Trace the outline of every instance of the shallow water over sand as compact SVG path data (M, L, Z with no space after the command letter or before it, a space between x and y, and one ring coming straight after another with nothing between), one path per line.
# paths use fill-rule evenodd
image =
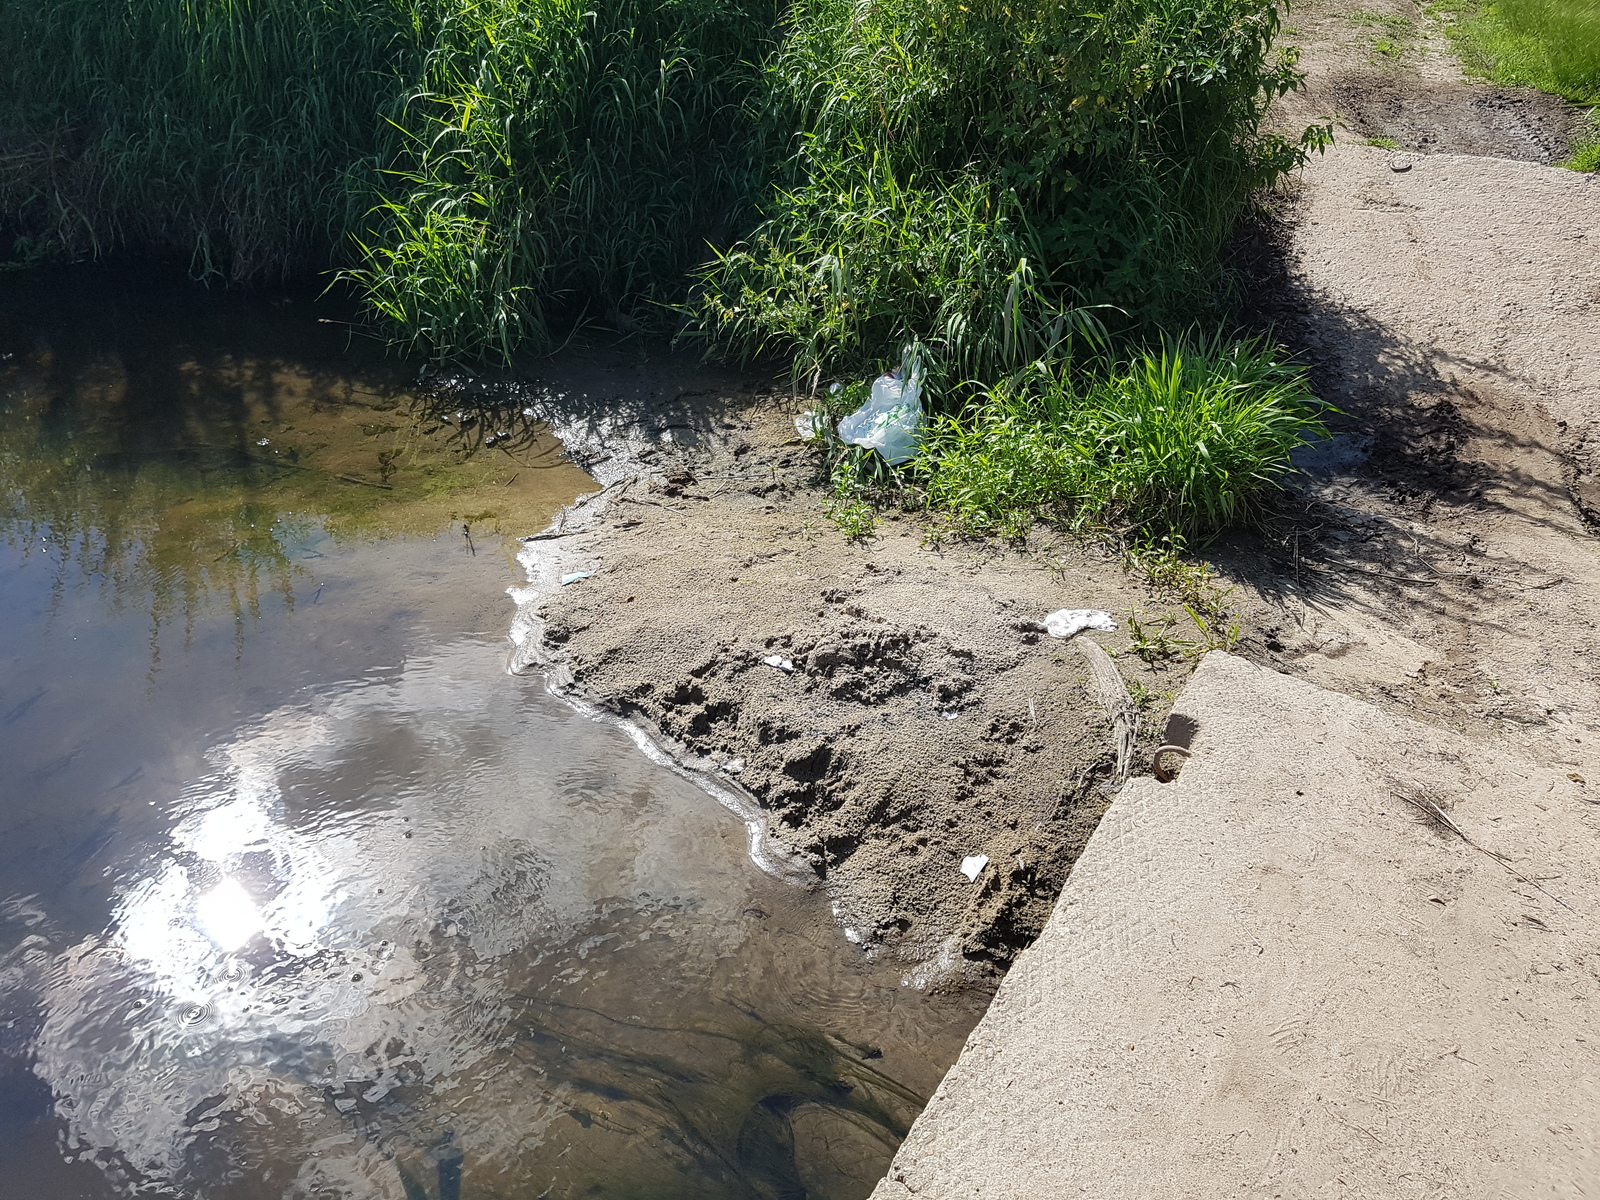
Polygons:
M33 1197L848 1197L865 1195L978 1014L980 999L926 997L847 943L822 898L764 875L748 861L742 824L690 783L646 761L622 734L503 671L516 541L589 485L538 427L479 429L469 413L431 411L406 386L410 371L359 354L320 309L171 288L118 273L75 271L0 277L0 939L0 1170L11 1193Z

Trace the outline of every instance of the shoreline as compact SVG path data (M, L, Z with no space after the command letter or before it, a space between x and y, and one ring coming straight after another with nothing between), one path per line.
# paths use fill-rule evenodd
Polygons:
M828 893L841 934L867 952L902 963L910 987L989 986L1041 927L1067 873L1113 793L1114 734L1098 693L1072 647L1041 635L1036 622L1058 607L1097 607L1113 612L1121 631L1095 635L1114 655L1146 715L1136 757L1145 760L1189 664L1131 656L1129 616L1157 624L1182 618L1181 604L1126 573L1119 558L1103 548L1045 539L1024 550L939 539L935 520L891 513L868 543L850 543L822 514L811 450L796 444L783 392L683 361L624 367L605 353L582 365L563 364L563 379L637 373L624 390L513 381L442 380L535 412L602 486L566 507L547 529L522 539L527 584L513 588L510 671L544 673L552 691L601 718L620 722L643 751L693 780L745 823L758 866ZM960 867L976 855L988 861L970 882ZM792 661L793 671L766 665L765 658Z

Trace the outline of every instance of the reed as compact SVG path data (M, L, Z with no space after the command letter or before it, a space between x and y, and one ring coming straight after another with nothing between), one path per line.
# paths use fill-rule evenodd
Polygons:
M768 67L766 134L778 175L758 228L702 272L698 312L708 340L728 353L792 356L801 375L868 370L913 341L923 346L936 384L996 378L1034 358L1049 357L1075 313L1091 307L1127 330L1192 319L1217 282L1216 254L1248 192L1298 162L1327 136L1321 129L1294 143L1259 131L1267 104L1299 83L1292 56L1270 49L1279 22L1275 5L1250 0L876 0L794 0L785 42Z
M729 239L739 229L762 171L750 134L750 110L762 79L758 62L776 38L776 8L762 0L617 0L596 6L569 0L484 0L453 4L433 35L419 84L407 94L394 120L401 142L360 235L361 261L346 272L404 345L448 357L508 357L518 345L548 346L555 330L587 318L624 330L674 324L688 269L707 258L707 243Z
M98 255L127 248L183 257L196 275L248 280L325 266L364 206L349 179L367 176L389 134L383 118L398 81L419 59L421 32L397 0L0 0L0 208L23 235L65 257Z

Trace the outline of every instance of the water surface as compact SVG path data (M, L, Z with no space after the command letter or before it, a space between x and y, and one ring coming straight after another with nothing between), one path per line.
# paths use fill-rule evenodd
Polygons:
M223 296L116 272L78 269L0 278L0 934L0 1191L42 1199L65 1198L864 1197L979 1013L979 999L927 997L844 941L824 898L763 875L748 861L742 824L689 782L648 762L624 736L503 671L516 540L590 485L537 425L490 429L414 394L411 369L352 348L338 314L301 297Z

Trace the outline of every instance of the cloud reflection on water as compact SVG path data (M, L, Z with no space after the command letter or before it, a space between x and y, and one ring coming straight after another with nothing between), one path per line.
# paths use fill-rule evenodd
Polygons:
M797 926L814 931L824 902L762 876L745 860L743 830L707 797L637 757L621 736L524 689L517 704L487 683L485 646L469 642L335 691L317 704L281 709L213 751L208 771L183 788L164 846L138 848L124 860L112 927L59 955L35 977L43 1019L34 1043L35 1071L52 1086L68 1152L96 1159L125 1196L155 1184L197 1197L340 1196L406 1199L445 1157L463 1156L468 1195L497 1184L520 1196L533 1179L630 1177L707 1196L777 1195L761 1180L795 1173L789 1107L841 1113L849 1129L824 1128L825 1138L858 1137L872 1162L890 1150L919 1101L834 1037L761 1018L758 1007L783 1016L788 978L803 970L821 995L838 986L844 1010L806 998L813 1019L856 1018L875 1002L892 1018L897 989L855 975L866 965L829 927L797 939L772 919L792 905ZM545 1144L558 1117L564 1145Z

